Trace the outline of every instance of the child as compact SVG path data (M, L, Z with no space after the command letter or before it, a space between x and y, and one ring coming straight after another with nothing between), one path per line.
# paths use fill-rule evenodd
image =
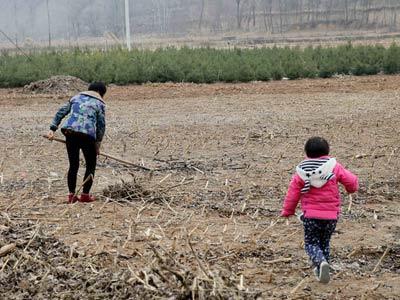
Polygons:
M358 189L358 178L353 174L347 170L333 158L329 156L329 144L324 138L318 137L312 137L305 143L305 151L307 158L298 165L296 169L296 174L292 177L287 194L285 199L281 216L288 217L295 214L295 210L299 200L301 200L301 208L303 213L301 217L304 227L305 249L311 260L314 266L314 272L319 281L323 283L328 283L330 279L329 270L329 261L330 249L329 247L331 236L335 229L340 210L340 196L338 187L338 183L342 183L348 193L355 193Z
M94 82L89 85L87 92L82 92L72 98L58 110L51 124L49 132L47 136L51 141L54 137L54 133L64 117L68 116L61 129L66 138L66 146L69 160L68 183L69 192L68 199L68 203L83 202L91 202L95 200L93 196L89 194L93 181L96 165L97 156L99 153L100 145L105 132L105 104L103 98L106 92L106 87L104 83L100 82ZM79 167L79 152L81 148L87 165L84 180L83 191L79 199L76 195L76 187L77 175Z

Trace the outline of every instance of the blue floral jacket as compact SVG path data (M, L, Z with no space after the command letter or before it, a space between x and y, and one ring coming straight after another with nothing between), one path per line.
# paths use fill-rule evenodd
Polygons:
M105 105L104 101L98 93L91 91L83 92L71 98L66 104L62 106L56 114L51 124L50 129L56 131L63 118L68 116L66 120L62 125L62 129L69 129L73 131L86 134L93 138L96 142L100 143L102 141L105 131Z

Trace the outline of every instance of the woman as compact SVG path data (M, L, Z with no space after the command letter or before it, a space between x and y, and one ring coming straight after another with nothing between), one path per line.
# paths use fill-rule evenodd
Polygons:
M69 160L68 183L69 194L68 197L68 203L83 202L91 202L96 199L89 193L92 185L96 167L97 156L99 153L100 145L105 132L105 104L103 98L106 92L106 87L104 83L100 82L93 82L88 86L88 91L80 93L73 97L64 105L59 110L56 114L51 124L49 132L47 136L50 141L54 138L54 133L64 117L68 116L61 128L61 132L66 136L66 146ZM79 167L79 151L82 150L86 164L86 170L84 179L83 190L80 199L76 194L76 187L77 175Z

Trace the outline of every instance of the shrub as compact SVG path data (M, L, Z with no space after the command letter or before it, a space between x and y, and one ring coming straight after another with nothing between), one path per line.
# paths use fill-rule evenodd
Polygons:
M245 82L255 80L279 80L285 77L291 79L321 77L325 78L337 74L371 75L384 71L387 75L400 72L400 47L394 43L387 49L382 46L355 46L348 43L337 47L280 48L275 46L271 48L247 49L228 49L194 48L184 47L179 49L171 47L162 49L150 50L138 50L128 51L119 47L106 52L97 50L75 48L70 50L55 49L50 51L36 52L31 52L29 56L10 54L4 51L0 53L0 87L16 87L54 75L72 75L87 81L101 80L110 83L121 84L170 81L180 82L210 83L219 81L228 82Z
M400 49L394 42L388 49L384 58L383 65L383 69L386 74L391 74L398 73L400 70Z

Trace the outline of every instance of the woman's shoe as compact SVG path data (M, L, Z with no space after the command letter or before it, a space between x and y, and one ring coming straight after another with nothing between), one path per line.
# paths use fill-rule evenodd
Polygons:
M95 201L95 197L93 195L87 194L82 193L80 198L79 200L80 202L84 202L86 203Z
M68 198L68 203L70 204L80 201L80 199L73 193L69 193Z

